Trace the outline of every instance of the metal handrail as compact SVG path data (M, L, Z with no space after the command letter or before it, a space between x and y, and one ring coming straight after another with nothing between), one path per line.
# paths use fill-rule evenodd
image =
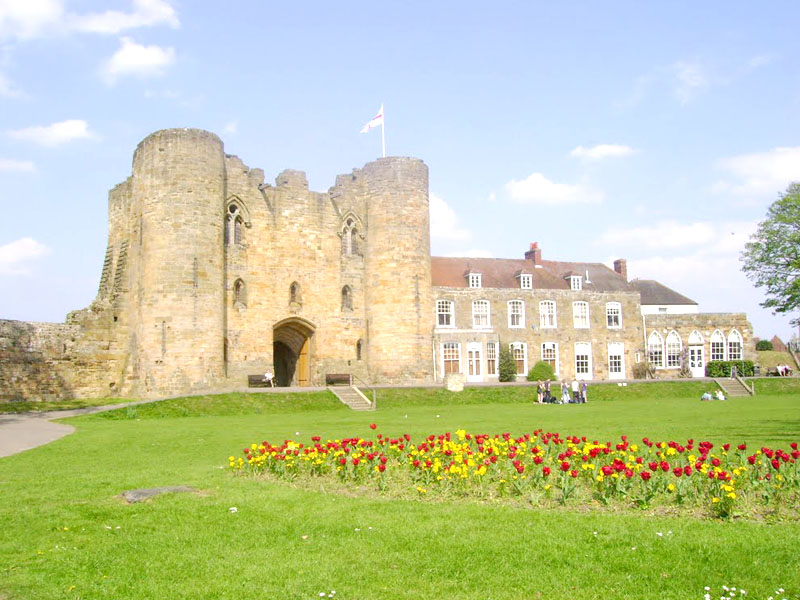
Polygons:
M371 410L376 410L377 406L377 401L376 390L364 381L355 375L351 373L351 387L353 384L353 380L356 380L362 384L367 389L371 392L372 399L371 406Z

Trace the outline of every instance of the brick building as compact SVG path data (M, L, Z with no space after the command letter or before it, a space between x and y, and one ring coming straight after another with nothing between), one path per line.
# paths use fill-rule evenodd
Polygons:
M277 175L274 185L264 183L264 171L247 167L238 157L225 154L221 140L210 132L188 129L158 131L141 142L135 151L131 176L110 191L108 244L96 300L86 309L70 313L64 325L0 321L0 399L111 395L154 397L242 388L248 375L274 370L279 385L322 385L326 373L352 373L365 381L381 383L432 383L451 372L463 372L471 382L496 379L500 343L511 346L522 376L538 359L552 363L559 376L592 379L631 378L633 365L649 356L664 376L676 373L675 356L689 349L697 375L709 356L750 356L753 334L744 314L698 314L695 303L654 282L628 282L624 260L616 261L614 270L598 263L570 263L546 260L535 244L522 260L430 257L427 167L418 158L382 158L340 177L327 192L310 192L304 173L288 170Z

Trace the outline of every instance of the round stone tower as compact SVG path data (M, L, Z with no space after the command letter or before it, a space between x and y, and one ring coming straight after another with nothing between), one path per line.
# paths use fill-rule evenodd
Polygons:
M376 380L399 382L431 380L432 372L432 347L433 311L432 307L428 183L428 168L421 160L403 157L381 158L364 166L362 173L366 180L368 225L365 264L365 300L368 329L367 349L370 374Z
M136 280L132 282L133 315L132 352L135 365L132 389L145 396L179 394L217 387L224 375L224 266L223 239L225 176L223 144L215 134L195 129L169 129L151 134L139 144L133 158L132 201L138 204L138 239L131 240L136 258Z

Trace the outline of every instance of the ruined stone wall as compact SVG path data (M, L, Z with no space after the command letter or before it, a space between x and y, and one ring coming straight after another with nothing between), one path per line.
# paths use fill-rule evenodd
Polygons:
M641 319L639 312L639 294L635 292L605 292L561 290L483 289L435 287L433 291L435 308L435 300L449 300L454 302L455 320L453 329L439 328L435 330L438 379L442 379L441 344L448 342L461 342L462 368L465 368L465 349L468 342L481 342L484 361L486 353L485 346L487 341L498 341L504 344L521 342L527 345L527 365L529 369L542 358L542 343L557 343L558 358L557 374L560 378L575 379L575 344L579 342L591 343L592 379L609 379L608 344L612 342L624 343L624 374L631 379L636 353L642 351L643 343ZM473 329L472 303L477 300L487 300L490 304L490 327L485 329ZM573 305L575 301L587 301L589 310L589 328L574 328ZM554 301L556 305L556 328L541 327L540 301ZM509 327L508 303L513 300L524 301L524 324L520 327ZM607 302L617 302L621 304L622 320L620 328L608 328L606 309Z

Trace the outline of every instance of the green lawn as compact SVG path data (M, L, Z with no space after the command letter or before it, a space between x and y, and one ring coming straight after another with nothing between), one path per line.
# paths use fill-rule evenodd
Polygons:
M250 442L320 435L327 438L367 434L373 420L386 435L438 433L463 427L474 432L525 432L538 428L600 438L704 439L786 447L800 438L800 388L761 380L756 398L700 403L693 383L590 387L590 404L578 406L533 405L529 388L470 389L456 395L436 390L380 390L378 412L357 414L342 407L326 393L293 396L239 395L178 399L69 420L78 432L51 445L0 460L0 599L99 598L316 598L335 589L337 599L436 598L528 599L533 598L702 598L704 585L718 591L723 584L747 590L749 598L765 599L782 586L790 599L800 594L800 523L702 519L626 511L617 513L580 507L544 510L490 504L404 500L350 496L232 475L222 466ZM167 495L146 503L127 505L115 497L125 489L180 484L198 488L203 493Z

